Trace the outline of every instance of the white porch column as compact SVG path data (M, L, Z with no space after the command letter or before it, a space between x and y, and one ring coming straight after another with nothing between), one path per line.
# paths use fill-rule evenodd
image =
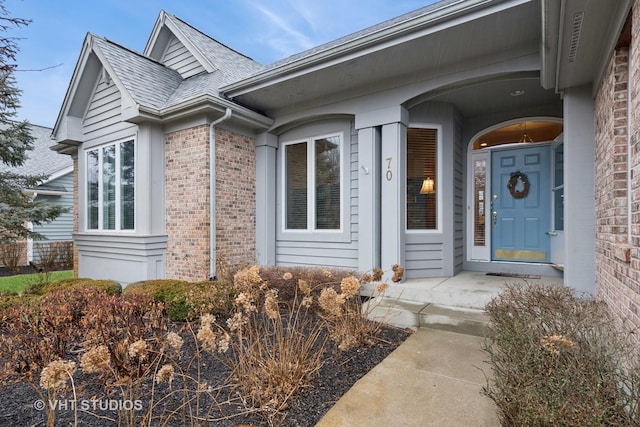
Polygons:
M359 161L358 180L358 198L359 202L358 217L359 252L358 269L363 272L376 267L381 267L380 260L380 156L381 131L379 127L369 127L358 130L358 157Z
M261 133L256 140L256 256L258 265L273 266L276 262L276 196L277 192L276 183L276 150L278 145L277 136L269 133Z
M564 182L565 250L564 281L566 285L595 295L595 197L594 192L595 156L594 103L591 93L591 86L566 89L564 95Z
M406 196L403 191L406 178L405 162L406 150L406 125L400 122L382 125L381 167L381 268L387 272L390 271L392 265L397 264L404 265L404 250L406 222L405 214Z

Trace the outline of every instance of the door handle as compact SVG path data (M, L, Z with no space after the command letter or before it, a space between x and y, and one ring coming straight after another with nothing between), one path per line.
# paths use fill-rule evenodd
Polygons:
M496 228L497 224L498 211L494 211L492 212L493 222L493 227Z

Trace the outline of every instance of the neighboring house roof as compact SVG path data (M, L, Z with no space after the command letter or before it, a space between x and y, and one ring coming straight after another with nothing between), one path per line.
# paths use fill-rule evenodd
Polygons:
M21 166L15 167L0 163L0 172L12 172L25 175L37 175L42 174L50 176L50 179L61 174L70 173L73 167L73 159L69 156L60 154L50 149L55 143L51 136L52 129L47 127L39 126L31 124L31 133L34 138L33 144L34 150L26 152L26 160Z

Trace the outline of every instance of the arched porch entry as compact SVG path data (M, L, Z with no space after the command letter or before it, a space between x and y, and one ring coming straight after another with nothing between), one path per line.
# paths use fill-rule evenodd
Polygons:
M523 265L544 264L562 267L564 260L564 203L562 120L557 118L533 117L504 122L481 131L472 138L468 148L466 231L467 263L519 263Z

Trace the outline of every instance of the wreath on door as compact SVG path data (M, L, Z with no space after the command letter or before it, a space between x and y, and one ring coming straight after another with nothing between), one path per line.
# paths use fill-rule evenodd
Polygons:
M530 185L527 177L525 173L518 171L512 173L507 185L510 193L514 199L521 199L527 196L529 191ZM518 181L522 182L523 189L520 191L516 190Z

